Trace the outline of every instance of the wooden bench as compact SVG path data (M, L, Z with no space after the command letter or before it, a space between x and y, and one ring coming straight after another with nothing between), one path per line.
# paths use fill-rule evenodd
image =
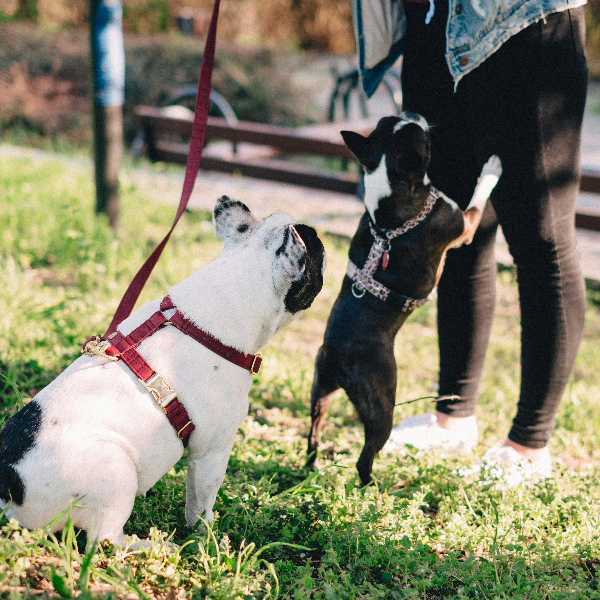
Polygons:
M366 135L375 128L377 120L323 124L294 129L240 121L230 124L224 118L209 117L205 139L206 143L220 140L230 142L224 146L211 144L205 148L200 169L239 174L249 177L297 185L356 196L360 179L359 175L346 172L343 167L354 158L345 145L339 133L340 129L349 129ZM141 133L149 160L186 164L193 119L193 114L169 115L168 109L143 106L137 106L136 111L138 129ZM578 228L600 231L600 209L577 209L576 224ZM291 156L317 156L335 160L337 169L329 170L312 168L301 162L282 159ZM580 187L582 191L600 194L600 170L583 169Z
M223 118L209 117L205 138L206 143L218 140L226 140L235 144L235 151L224 152L222 145L213 150L211 145L206 147L200 165L200 169L232 173L239 173L245 176L292 184L352 195L356 195L360 175L347 173L340 168L335 170L315 169L297 161L283 160L282 156L296 155L317 156L336 160L341 164L352 160L353 156L344 144L339 132L339 125L333 124L296 129L240 121L234 124L227 123ZM147 155L151 160L186 164L189 142L170 141L174 135L189 141L193 120L191 115L176 117L165 116L164 108L137 106L136 113L139 129L144 132ZM368 134L377 123L362 121L355 123L347 123L348 127Z

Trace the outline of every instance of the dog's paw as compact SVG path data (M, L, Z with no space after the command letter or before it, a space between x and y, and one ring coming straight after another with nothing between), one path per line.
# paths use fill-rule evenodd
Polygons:
M135 535L133 537L127 538L125 544L122 546L126 552L144 552L149 556L152 554L171 554L180 549L180 546L170 541L160 541L144 539L140 540Z
M502 164L500 158L496 155L492 155L484 165L481 172L481 176L488 175L494 175L499 178L502 173Z

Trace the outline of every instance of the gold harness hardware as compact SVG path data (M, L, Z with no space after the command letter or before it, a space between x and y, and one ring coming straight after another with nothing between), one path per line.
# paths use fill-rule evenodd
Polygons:
M181 438L182 440L181 436L181 432L190 424L192 424L192 422L190 419L184 426L180 428L177 434L180 440Z
M250 368L250 372L253 374L257 374L260 368L260 362L257 369L255 371L255 364L258 358L262 361L262 357L260 353L256 353L258 354L255 354Z
M82 354L90 356L97 356L113 361L117 361L120 359L118 357L107 355L106 350L112 345L106 340L102 340L100 336L96 335L95 337L87 342L85 346L82 350Z
M177 397L176 392L165 382L163 377L157 373L155 371L145 382L140 379L141 383L152 395L156 401L161 407L166 415L166 406Z

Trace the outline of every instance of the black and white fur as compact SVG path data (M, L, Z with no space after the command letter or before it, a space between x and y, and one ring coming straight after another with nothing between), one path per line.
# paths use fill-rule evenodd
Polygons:
M75 499L80 499L72 514L76 526L88 531L88 541L107 539L116 544L124 543L123 527L132 510L135 496L146 492L183 456L183 445L161 409L122 360L115 363L100 357L81 356L9 421L0 434L0 508L8 507L6 516L16 518L23 527L36 528L46 525ZM321 288L325 252L313 228L295 224L289 216L278 213L258 221L244 204L224 196L217 201L213 216L216 235L225 242L220 257L168 290L173 302L188 319L226 344L250 354L258 352L277 331L289 323L299 311L308 308ZM215 354L174 327L166 327L144 341L137 350L176 392L196 427L189 439L189 463L187 479L186 523L192 528L201 516L211 521L214 501L224 476L237 429L247 414L251 373ZM118 327L126 335L158 310L160 299L140 307Z
M356 466L363 484L370 482L373 460L389 437L393 424L397 374L394 352L395 336L412 311L397 310L369 293L358 299L352 292L352 281L347 275L329 317L323 343L317 355L311 397L311 427L308 439L309 465L315 464L324 417L337 390L342 387L356 408L364 426L365 443ZM364 169L364 200L366 211L352 240L349 255L359 267L364 263L373 242L369 220L381 231L397 229L420 213L428 199L431 187L427 174L430 157L430 140L428 123L421 116L405 112L399 117L387 117L380 120L375 130L367 137L348 131L341 132L345 142ZM375 279L396 293L415 299L426 299L440 279L447 249L471 242L486 202L501 173L501 161L494 155L484 166L469 207L464 212L451 200L442 194L427 218L416 227L393 240L386 271L379 266Z

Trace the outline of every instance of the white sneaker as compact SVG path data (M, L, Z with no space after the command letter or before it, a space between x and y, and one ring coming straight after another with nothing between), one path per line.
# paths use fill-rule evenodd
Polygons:
M494 482L500 483L507 487L515 487L526 482L533 482L551 477L552 471L552 458L547 448L544 448L538 459L534 462L525 458L510 446L502 446L489 449L483 456L481 464L476 467L482 474L482 485Z
M406 453L406 443L422 451L433 451L439 449L456 451L462 453L469 453L477 443L478 437L478 427L474 416L462 419L460 426L454 429L446 429L439 426L437 422L437 414L426 413L404 419L395 427L393 428L388 441L382 450L383 453Z

